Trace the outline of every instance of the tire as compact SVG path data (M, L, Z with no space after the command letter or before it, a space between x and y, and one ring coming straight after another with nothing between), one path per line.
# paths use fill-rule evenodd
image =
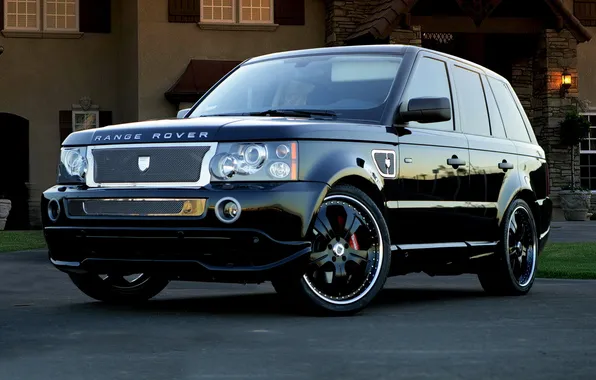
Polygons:
M121 276L108 276L104 278L97 274L77 274L71 273L69 276L76 287L86 295L96 300L112 304L136 304L144 302L154 297L162 291L169 284L168 280L143 274L132 282L129 282Z
M375 298L386 282L391 262L391 247L388 227L382 213L372 199L362 191L350 185L340 185L331 189L323 201L314 219L312 235L313 249L306 270L296 276L290 276L272 281L275 290L290 303L304 307L308 313L343 316L355 314L362 310Z
M490 266L484 269L478 276L481 285L487 294L498 296L515 296L526 295L532 287L536 276L538 255L538 242L537 229L532 211L528 204L522 199L515 199L505 212L500 230L500 241L496 248L495 257Z

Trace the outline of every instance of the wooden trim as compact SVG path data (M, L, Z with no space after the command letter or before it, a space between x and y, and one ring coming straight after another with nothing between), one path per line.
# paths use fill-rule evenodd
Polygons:
M213 23L209 22L201 22L197 24L201 29L206 30L234 31L265 31L272 32L276 30L279 25L266 23L267 24L235 23L229 23L217 22Z
M44 32L40 31L18 30L4 30L0 33L6 38L20 38L43 39L79 39L85 34L81 32L76 32L64 31L66 32L50 31Z
M444 32L459 33L511 33L515 34L528 33L539 33L543 31L545 26L543 20L531 18L486 18L478 28L470 17L450 17L416 16L412 16L411 21L412 25L421 25L422 31L432 33Z
M596 26L596 0L576 0L574 3L574 14L580 21L584 26Z

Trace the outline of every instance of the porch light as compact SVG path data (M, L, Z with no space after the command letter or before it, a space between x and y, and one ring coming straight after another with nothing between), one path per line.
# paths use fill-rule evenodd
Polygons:
M569 88L570 89L572 82L572 78L570 73L565 69L562 74L561 77L561 88L563 96L568 93Z

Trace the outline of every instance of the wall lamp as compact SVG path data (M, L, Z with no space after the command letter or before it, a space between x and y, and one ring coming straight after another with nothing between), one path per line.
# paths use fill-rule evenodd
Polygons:
M564 97L567 95L572 84L572 77L570 73L565 68L561 76L561 96Z

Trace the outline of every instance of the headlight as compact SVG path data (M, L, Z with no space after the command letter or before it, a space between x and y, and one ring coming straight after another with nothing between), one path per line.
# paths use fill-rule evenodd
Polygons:
M63 184L84 183L87 170L86 147L80 147L78 148L62 148L58 170L58 184Z
M210 169L215 181L278 181L297 180L298 173L297 162L297 142L269 142L267 143L220 143L216 154L211 161Z

